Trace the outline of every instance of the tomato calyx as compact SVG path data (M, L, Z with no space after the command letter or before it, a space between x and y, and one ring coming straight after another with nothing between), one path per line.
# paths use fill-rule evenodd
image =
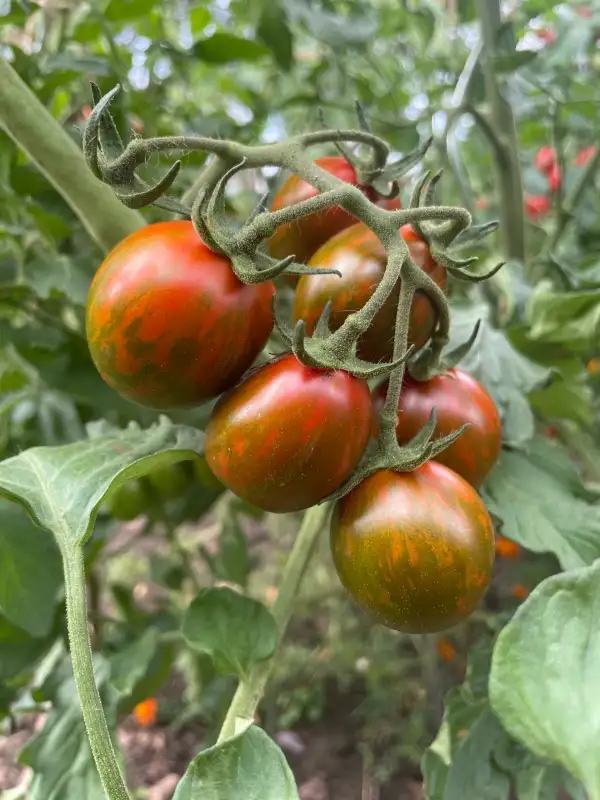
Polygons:
M353 339L338 340L335 334L331 332L328 324L333 302L328 301L318 321L312 336L307 337L303 320L299 320L292 330L277 315L276 298L274 296L274 308L275 326L286 343L299 361L307 366L326 370L330 369L343 370L357 377L368 379L387 374L405 363L414 350L412 346L407 349L404 354L388 363L370 363L359 358L356 354L356 344L360 334Z
M477 320L472 332L468 339L448 352L443 354L444 349L448 343L448 337L435 332L430 341L408 365L408 372L411 378L418 381L425 382L444 373L457 366L472 348L477 338L481 324L481 320Z

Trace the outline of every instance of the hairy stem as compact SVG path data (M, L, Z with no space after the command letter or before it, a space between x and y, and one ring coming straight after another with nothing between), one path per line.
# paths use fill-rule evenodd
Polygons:
M502 23L500 0L477 0L477 6L484 46L482 62L487 98L491 107L491 119L495 136L494 154L498 173L500 193L501 228L502 230L505 254L507 258L525 261L525 226L523 208L523 187L518 155L518 147L514 115L510 105L503 96L494 69L493 58L495 54L498 35Z
M39 101L6 60L0 58L0 124L19 147L24 150L48 180L61 195L77 215L88 232L104 251L108 251L129 234L145 225L145 221L139 213L123 206L110 188L97 180L88 168L84 158L77 145Z
M272 611L279 630L279 644L282 639L293 610L294 604L298 595L298 590L310 560L318 536L322 531L331 508L330 503L311 508L305 512L303 521L283 573L278 595ZM252 720L273 667L274 659L255 665L246 679L240 682L227 713L218 740L219 744L235 735L237 718Z
M61 541L60 546L63 562L65 581L67 621L71 655L75 681L80 699L85 726L93 756L106 795L109 800L131 800L124 781L110 735L99 692L95 680L87 617L84 560L82 547Z

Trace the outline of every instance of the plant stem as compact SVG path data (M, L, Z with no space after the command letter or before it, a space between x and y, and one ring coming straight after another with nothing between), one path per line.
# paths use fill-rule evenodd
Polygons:
M131 800L124 781L110 735L99 692L95 681L91 647L87 619L84 561L82 547L64 541L60 542L65 579L66 608L71 657L75 680L81 704L85 727L96 766L105 792L109 800Z
M284 569L278 595L272 612L279 629L278 645L280 644L291 616L300 585L311 557L318 536L323 528L331 508L330 503L310 508L305 514L293 548ZM219 744L235 735L237 718L252 719L263 694L266 683L273 667L274 658L255 666L250 672L247 678L241 681L228 710L218 740Z
M145 220L139 213L123 206L110 188L96 179L89 169L75 141L66 133L6 60L0 58L0 124L17 145L28 155L77 215L88 232L104 251L108 251L129 234L145 225Z
M498 144L494 149L500 189L501 230L503 234L505 254L507 258L525 262L525 226L523 208L523 187L518 155L518 148L515 121L511 106L502 95L494 69L493 58L495 54L498 35L502 23L500 0L476 0L484 47L482 62L487 97L491 107L491 117Z

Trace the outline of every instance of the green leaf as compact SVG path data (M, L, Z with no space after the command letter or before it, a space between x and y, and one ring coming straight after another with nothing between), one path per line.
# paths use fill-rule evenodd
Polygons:
M27 795L28 800L62 800L81 798L87 800L106 800L93 759L87 738L79 701L69 661L65 660L62 668L52 673L41 690L45 698L52 700L52 707L46 718L43 729L33 737L21 752L19 759L21 763L31 767L34 773ZM114 707L107 696L106 689L109 670L106 661L96 654L94 661L96 680L103 696L105 709L112 725L115 721Z
M488 800L507 800L510 793L510 782L507 775L500 771L494 763L493 754L495 749L502 740L506 738L506 733L490 710L485 710L469 730L451 763L445 784L443 800L464 800L468 797L484 798Z
M527 315L531 328L529 334L530 338L538 341L562 343L575 351L593 351L600 335L600 289L565 293L550 291L546 282L537 287L528 304Z
M241 733L220 745L216 745L198 754L191 763L177 787L173 800L300 800L293 775L281 750L261 728L251 725Z
M269 54L269 50L261 44L223 32L218 32L209 37L196 41L193 46L193 54L201 60L215 64L220 64L237 61L252 61L257 60Z
M158 647L159 639L159 634L156 628L148 628L139 638L111 657L110 661L111 667L111 683L118 692L125 695L131 694L137 682L145 676Z
M147 474L159 465L163 466L202 453L203 433L185 426L175 426L163 415L160 422L145 430L132 423L123 430L100 425L93 428L95 436L86 441L55 447L35 447L0 463L0 491L23 505L39 525L53 532L60 542L82 544L89 538L98 508L107 492L130 479Z
M293 64L293 44L292 35L288 26L285 9L275 0L267 0L262 10L257 29L257 36L263 44L271 50L278 65L287 72Z
M531 442L527 452L503 452L498 463L486 483L482 493L488 508L503 521L502 533L531 551L554 553L565 570L589 565L600 556L600 506L589 504L584 498L580 480L565 451L557 444L538 437Z
M493 708L508 731L537 755L559 763L581 780L592 798L600 798L600 752L596 744L600 738L600 683L598 679L598 665L600 661L600 630L598 626L598 609L600 605L600 561L593 565L569 573L552 576L538 586L499 635L494 653L490 678L490 697Z
M193 35L200 33L211 21L211 15L209 9L203 6L198 6L190 10L189 17L191 31Z
M536 51L522 50L506 55L500 55L490 58L495 72L502 73L513 72L525 65L529 64L538 57Z
M216 579L234 582L245 588L252 569L252 562L249 555L246 538L238 520L236 512L232 511L224 515L219 538L219 551L214 555L210 554L204 547L202 554Z
M33 671L34 667L52 644L51 638L45 639L31 637L23 630L17 627L4 616L0 614L0 682L9 681L20 673Z
M577 380L571 376L564 377L555 374L551 384L530 393L529 398L531 405L547 419L568 419L586 426L592 426L595 420L595 413L593 405L593 392L586 382Z
M222 674L236 674L243 678L252 666L271 657L274 653L277 642L277 626L270 612L259 602L241 595L227 588L212 588L200 591L185 612L182 627L183 634L190 647L211 656L218 672Z
M521 447L533 437L535 428L534 419L527 397L529 393L547 380L551 374L549 370L534 363L523 356L514 348L503 332L492 327L488 319L489 309L485 304L471 306L453 305L452 314L451 339L448 348L451 349L468 340L478 319L482 322L476 342L459 366L479 380L492 396L499 410L502 419L504 443Z
M352 17L347 18L335 13L320 10L314 6L303 7L299 4L292 12L303 21L309 31L316 39L324 42L334 47L339 47L357 45L368 41L374 37L379 27L379 20L375 14ZM285 6L290 10L291 2Z
M55 613L59 590L62 585L62 570L59 552L52 538L33 524L25 512L13 503L0 499L0 609L13 623L33 636L46 636L51 630Z
M110 1L104 13L104 17L109 21L114 22L130 22L148 14L152 7L156 4L157 0L110 0Z

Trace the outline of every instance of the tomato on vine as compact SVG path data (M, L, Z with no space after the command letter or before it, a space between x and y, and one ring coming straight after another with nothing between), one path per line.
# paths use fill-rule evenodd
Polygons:
M148 481L160 499L172 499L182 496L188 488L189 483L185 468L182 463L174 463L166 466L162 466L154 470L148 476Z
M210 250L197 235L191 222L180 220L148 225L129 236L110 252L96 274L89 293L86 321L87 338L93 361L105 381L121 395L140 404L159 409L184 407L202 403L231 387L252 364L268 339L273 323L271 304L275 286L270 282L245 286L233 273L229 259Z
M336 504L331 524L331 544L333 559L341 581L359 607L386 626L407 633L432 633L446 630L469 616L479 603L490 582L495 553L492 521L479 495L466 481L442 464L430 461L412 472L399 473L383 469L368 477Z
M282 259L294 253L297 262L304 263L333 235L357 222L356 218L340 207L336 206L298 219L293 222L280 226L269 240L269 252L274 258ZM273 211L304 201L319 194L317 189L297 176L292 174L284 183L276 195L272 207ZM342 156L316 158L315 163L341 180L354 185L358 185L358 179L354 167ZM377 196L375 190L370 187L359 187L373 201Z
M339 233L318 250L309 262L310 266L340 270L341 275L303 275L297 285L293 310L295 320L304 319L307 332L312 333L328 300L333 302L329 328L336 331L350 314L362 308L371 297L385 273L387 258L385 250L377 236L362 222ZM360 358L370 361L388 361L392 359L396 313L400 289L399 284L376 316L371 326L358 343L358 352ZM413 261L425 271L442 290L446 285L446 269L433 261L428 247L409 224L399 230L408 246ZM412 302L409 341L419 348L426 343L433 331L436 317L431 301L419 291Z
M237 386L219 400L206 429L205 453L208 465L216 477L242 499L263 510L282 513L308 508L318 503L338 488L355 470L366 448L371 431L372 409L368 384L344 371L317 369L303 365L294 355L284 355L253 371Z
M440 376L421 382L408 377L404 379L398 410L397 436L401 444L406 443L417 434L427 421L434 406L437 414L436 436L447 436L467 422L468 426L458 439L437 455L435 459L459 474L476 489L481 485L497 461L501 447L501 422L497 408L492 398L479 382L463 370L453 369ZM384 405L387 388L385 384L376 388L373 393L375 409L380 410Z

